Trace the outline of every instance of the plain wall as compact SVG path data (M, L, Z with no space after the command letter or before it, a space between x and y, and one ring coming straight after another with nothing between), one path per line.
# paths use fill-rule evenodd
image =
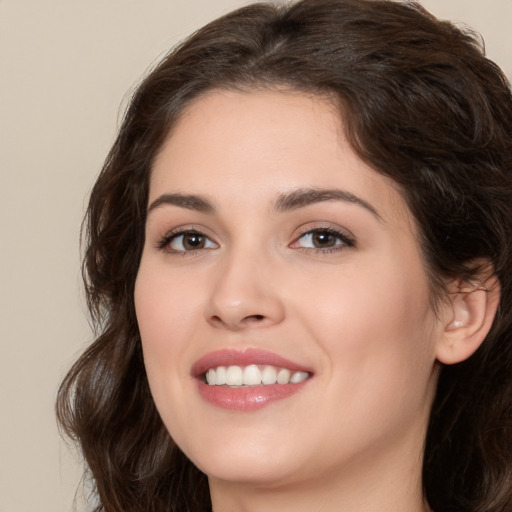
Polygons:
M91 338L86 318L79 277L79 230L87 196L115 134L127 94L148 67L171 46L207 21L246 2L237 0L0 0L0 341L0 512L67 512L73 510L73 498L81 473L79 459L59 438L54 418L53 406L57 387L66 370ZM488 53L512 77L512 0L425 0L422 4L441 17L464 22L482 32L486 40ZM77 510L87 510L77 501Z

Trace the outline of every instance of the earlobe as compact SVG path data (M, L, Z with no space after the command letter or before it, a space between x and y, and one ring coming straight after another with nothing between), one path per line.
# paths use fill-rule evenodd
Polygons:
M500 286L496 277L492 276L480 285L471 285L459 282L454 286L455 290L449 295L446 305L445 323L442 334L437 344L436 351L436 356L439 361L445 364L453 364L461 362L470 357L479 347L487 335L492 325L498 307L500 295Z

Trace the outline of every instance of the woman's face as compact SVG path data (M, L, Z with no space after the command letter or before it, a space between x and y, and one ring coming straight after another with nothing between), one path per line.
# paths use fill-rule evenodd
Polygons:
M191 460L213 480L274 485L324 478L418 467L436 379L435 348L442 329L430 306L429 289L413 221L403 199L390 180L363 164L345 139L336 110L327 101L298 93L270 92L244 93L215 91L195 101L174 128L155 163L151 179L145 245L136 284L135 301L149 383L156 405L170 434Z

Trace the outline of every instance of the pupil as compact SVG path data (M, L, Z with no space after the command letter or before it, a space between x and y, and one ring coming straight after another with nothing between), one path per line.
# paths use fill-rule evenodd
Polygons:
M313 239L314 245L318 247L318 246L323 247L329 246L329 247L334 245L334 239L333 235L327 232L318 232L313 234Z
M184 247L188 249L195 249L200 248L204 246L204 238L202 235L194 234L190 234L185 237L184 242Z

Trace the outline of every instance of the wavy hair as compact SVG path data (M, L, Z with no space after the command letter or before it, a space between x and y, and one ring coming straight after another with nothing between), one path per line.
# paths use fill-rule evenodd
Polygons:
M205 511L210 505L207 479L174 444L156 411L146 379L133 300L134 286L143 247L149 180L153 161L183 110L208 90L223 88L242 90L283 87L329 97L339 106L340 120L355 151L369 166L396 181L419 227L421 247L434 298L443 296L442 280L455 276L470 281L479 273L474 261L489 261L501 285L501 302L492 328L479 350L464 363L442 367L427 434L423 470L424 494L431 507L439 512L503 512L512 510L512 103L510 85L498 67L484 56L483 45L475 34L433 17L417 3L386 0L303 0L287 5L253 4L211 22L170 52L144 79L132 97L116 140L93 189L83 226L85 247L83 274L88 305L96 330L96 339L68 372L58 392L57 413L62 430L80 444L102 512L152 512Z

